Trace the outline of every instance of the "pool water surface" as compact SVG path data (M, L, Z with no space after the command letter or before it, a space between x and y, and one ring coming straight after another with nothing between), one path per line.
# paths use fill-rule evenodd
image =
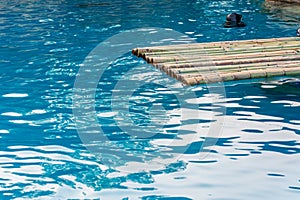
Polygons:
M141 199L145 200L164 199L219 199L300 199L300 77L278 77L187 87L166 76L130 53L130 48L107 66L103 64L113 52L104 57L94 55L95 49L106 45L112 38L117 42L121 34L129 30L139 30L147 36L145 40L154 45L169 43L205 42L295 36L300 21L292 16L284 17L278 15L276 10L264 5L263 0L217 0L131 1L45 0L3 0L0 4L0 81L0 199ZM226 15L232 12L241 13L247 26L243 28L226 29L222 27ZM162 40L154 41L152 36L157 33L154 27L174 33ZM124 37L114 47L116 51L129 44ZM92 59L94 69L86 74L80 72L89 64ZM101 72L94 89L88 84L93 84L91 79ZM86 84L83 88L76 84L81 77ZM136 45L134 40L130 45Z

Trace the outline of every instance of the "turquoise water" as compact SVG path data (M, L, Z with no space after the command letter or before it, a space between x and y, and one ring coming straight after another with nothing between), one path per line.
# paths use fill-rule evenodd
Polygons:
M145 35L153 33L153 27L167 28L189 36L183 40L171 38L171 42L189 42L191 38L198 42L293 36L298 25L297 20L284 20L263 5L261 0L233 1L204 0L192 1L123 1L106 2L77 0L71 1L5 0L0 2L0 44L1 48L0 89L0 199L74 199L83 198L92 199L240 199L298 199L300 195L300 178L299 174L300 160L300 100L300 77L280 77L269 79L250 80L207 86L184 87L128 53L121 55L105 69L101 64L103 58L97 58L94 73L98 73L100 69L104 71L96 86L95 95L83 97L79 106L74 103L77 89L75 82L80 76L80 69L84 68L91 52L110 38L127 30L142 28ZM226 14L231 12L240 12L247 26L241 29L222 29ZM94 124L87 124L95 118L105 139L89 134ZM95 100L95 108L90 112L90 102ZM83 78L88 85L91 81L92 76ZM129 81L138 79L142 84L136 85ZM78 106L82 112L75 112Z

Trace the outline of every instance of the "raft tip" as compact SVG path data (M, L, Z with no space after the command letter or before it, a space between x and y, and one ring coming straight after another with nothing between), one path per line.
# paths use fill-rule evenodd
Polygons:
M138 50L137 48L133 49L132 50L132 54L137 56Z

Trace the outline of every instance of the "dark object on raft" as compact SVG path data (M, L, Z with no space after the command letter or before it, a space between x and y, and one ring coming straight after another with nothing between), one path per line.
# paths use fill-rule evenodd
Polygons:
M223 26L226 28L239 27L244 27L247 25L243 22L242 21L242 15L235 13L231 13L226 16L226 21Z
M300 28L298 28L297 31L297 37L300 37Z

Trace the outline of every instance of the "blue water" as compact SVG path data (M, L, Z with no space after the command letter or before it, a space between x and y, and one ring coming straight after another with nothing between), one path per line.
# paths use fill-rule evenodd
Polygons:
M76 0L72 1L2 0L0 4L0 126L0 199L7 199L129 199L266 199L299 199L300 195L300 115L300 77L281 77L233 82L216 85L204 85L185 87L130 54L129 49L107 67L101 65L103 58L93 57L91 53L100 44L125 31L139 28L147 36L156 29L146 27L166 28L188 36L184 39L170 38L170 42L201 42L294 36L298 24L297 17L278 16L277 11L264 6L262 0L158 1L98 1ZM76 91L81 91L75 84L80 77L84 77L88 87L92 77L100 71L104 71L94 88L84 88L83 93L91 89L95 96L83 96L76 105ZM229 12L240 12L247 26L240 29L225 29L221 26ZM95 61L95 69L86 77L79 73L91 56ZM138 80L139 85L132 84L131 80Z

